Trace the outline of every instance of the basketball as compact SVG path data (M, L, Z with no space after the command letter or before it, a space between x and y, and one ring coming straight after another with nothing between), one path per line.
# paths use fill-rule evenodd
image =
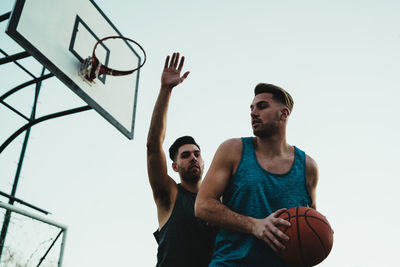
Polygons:
M291 223L291 227L280 226L279 229L289 236L290 240L283 244L287 247L279 253L282 259L294 267L305 267L317 265L325 259L330 253L333 243L333 231L326 217L314 209L307 207L296 207L288 209L278 217L284 219Z

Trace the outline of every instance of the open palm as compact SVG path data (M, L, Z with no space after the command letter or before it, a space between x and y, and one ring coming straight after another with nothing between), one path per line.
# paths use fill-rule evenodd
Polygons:
M162 86L165 86L172 89L174 87L183 82L187 77L189 73L190 72L185 72L181 77L181 72L183 67L184 61L184 57L181 58L179 62L179 57L180 57L179 53L173 53L172 57L171 58L171 62L169 55L166 59L163 72L162 74L161 81Z

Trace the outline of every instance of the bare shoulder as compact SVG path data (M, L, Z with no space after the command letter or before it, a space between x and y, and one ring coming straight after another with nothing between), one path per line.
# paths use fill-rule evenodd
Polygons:
M230 160L240 159L243 146L241 138L233 138L225 141L220 145L217 151L220 155L222 155L225 159Z
M215 154L213 162L212 167L217 166L221 166L219 167L225 166L227 169L228 167L233 174L240 162L243 146L241 138L233 138L225 141L219 146Z
M317 162L310 156L306 154L306 166L308 170L308 168L312 169L317 170L318 168Z
M229 139L220 144L216 152L202 184L199 191L196 202L202 202L205 198L219 199L222 195L226 187L241 156L242 143L240 138L232 138L234 139Z
M242 150L242 142L241 138L232 138L223 142L220 146L221 149L227 152L237 152Z
M313 158L308 155L306 155L306 167L307 179L310 184L316 186L316 185L318 181L318 167L317 163Z

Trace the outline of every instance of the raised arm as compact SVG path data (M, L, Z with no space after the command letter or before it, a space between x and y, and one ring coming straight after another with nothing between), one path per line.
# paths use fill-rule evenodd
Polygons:
M157 100L153 111L147 142L147 167L149 179L155 201L159 211L162 209L169 210L171 206L171 200L173 196L173 192L177 190L175 181L168 175L167 171L166 156L162 148L165 137L168 105L172 90L176 86L181 83L188 76L189 72L184 73L181 77L181 72L184 62L184 57L182 57L179 63L179 53L174 53L171 58L169 56L166 58L161 80L161 86Z
M219 227L250 234L264 241L276 251L285 248L281 241L289 238L277 228L278 225L290 226L290 223L277 217L286 210L282 208L263 219L258 219L240 214L233 211L219 201L240 161L242 148L242 141L239 139L232 139L223 143L217 150L211 165L201 186L196 199L195 208L195 215Z

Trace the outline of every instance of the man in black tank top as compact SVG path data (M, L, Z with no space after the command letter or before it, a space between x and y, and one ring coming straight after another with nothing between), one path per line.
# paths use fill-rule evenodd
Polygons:
M166 157L162 147L165 138L167 110L169 101L173 88L184 81L190 72L186 72L181 76L182 69L184 62L184 57L180 58L179 53L174 53L171 58L167 56L161 79L161 88L153 112L147 143L147 166L149 179L157 209L159 228L154 234L158 244L157 266L189 267L199 267L208 266L213 248L216 231L206 223L194 216L194 204L201 182L204 166L199 146L191 136L184 136L177 139L169 149L169 155L172 161L172 169L179 173L181 183L177 184L167 173Z

